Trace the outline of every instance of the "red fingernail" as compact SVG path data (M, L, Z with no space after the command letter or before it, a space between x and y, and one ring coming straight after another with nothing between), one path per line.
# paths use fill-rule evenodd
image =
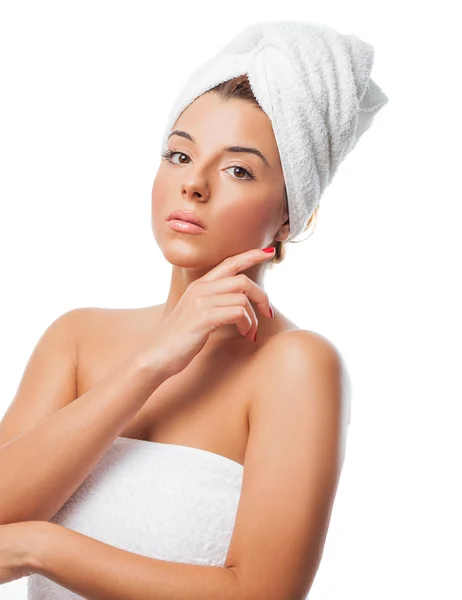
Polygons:
M261 250L263 250L263 251L268 253L272 253L275 249L274 247L268 247Z

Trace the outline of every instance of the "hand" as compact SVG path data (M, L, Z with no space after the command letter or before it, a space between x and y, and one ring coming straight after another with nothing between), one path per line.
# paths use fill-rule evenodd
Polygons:
M240 333L252 341L258 324L257 318L249 299L253 301L263 315L271 318L267 294L257 284L244 274L236 274L272 257L274 253L263 252L260 248L229 257L187 287L179 302L156 334L155 349L149 348L141 351L144 362L156 368L167 378L171 377L184 369L201 350L211 334L224 324L235 323Z
M31 575L33 572L29 559L33 552L34 540L41 535L41 522L26 521L24 522L0 525L0 585Z

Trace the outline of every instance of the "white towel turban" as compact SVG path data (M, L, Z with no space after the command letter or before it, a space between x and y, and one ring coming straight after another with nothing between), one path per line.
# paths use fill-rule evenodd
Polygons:
M181 91L171 110L161 145L161 152L166 151L169 135L178 117L196 98L218 84L243 74L247 75L252 90L259 104L271 121L280 157L287 193L290 233L287 242L303 231L323 192L331 182L340 163L355 146L361 136L371 125L376 113L388 102L388 98L370 77L374 59L374 47L354 35L342 34L325 25L311 22L281 21L277 22L261 22L249 26L227 43L220 51L191 74Z

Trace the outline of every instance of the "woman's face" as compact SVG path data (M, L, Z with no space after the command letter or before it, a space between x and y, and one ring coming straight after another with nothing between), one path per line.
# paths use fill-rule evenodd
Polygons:
M179 266L195 268L210 268L230 256L255 248L262 248L271 244L277 232L288 218L284 196L284 182L281 164L271 122L263 111L249 102L235 99L223 101L215 93L207 93L196 99L180 116L172 129L186 132L195 142L176 134L170 135L167 149L176 153L162 160L154 180L152 191L152 228L156 241L168 261ZM170 213L178 209L193 210L205 223L205 231L198 234L179 232L172 229L166 220ZM266 161L254 153L225 150L228 146L252 147L261 152Z

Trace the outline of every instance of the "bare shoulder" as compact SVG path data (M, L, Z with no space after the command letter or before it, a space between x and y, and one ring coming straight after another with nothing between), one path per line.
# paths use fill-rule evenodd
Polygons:
M295 362L296 367L302 365L306 366L307 362L313 363L319 366L320 363L330 363L339 365L344 362L341 353L331 340L319 333L310 330L298 329L291 329L293 330L284 331L273 336L267 341L260 354L260 362L263 369L279 365L280 369L285 365L291 365Z
M150 320L154 323L159 305L154 306L131 308L81 307L71 311L75 314L74 321L79 341L83 341L90 336L92 337L97 336L101 339L102 334L108 337L120 335L123 332L129 333L131 330L135 333L146 330Z
M77 361L77 378L79 390L85 390L92 386L94 382L102 377L117 364L135 352L153 334L149 323L154 323L156 318L156 306L151 307L133 308L119 308L85 307L74 309L74 320Z
M270 396L274 402L280 402L287 406L287 400L297 397L302 398L327 397L335 398L342 403L342 408L350 418L351 389L350 378L344 357L337 346L324 335L310 330L295 329L279 333L271 337L262 349L256 362L254 371L251 408L256 403L264 403ZM321 393L316 392L322 389Z
M88 306L90 307L81 307L75 308L70 312L76 315L77 322L82 326L89 325L99 325L111 320L115 322L126 323L137 318L139 316L146 315L149 310L152 310L157 307L126 308L102 307Z
M78 307L69 312L72 314L72 322L73 330L77 347L77 355L81 346L87 340L90 335L95 335L100 336L102 332L108 329L107 325L111 322L117 322L117 317L118 309L95 307Z

